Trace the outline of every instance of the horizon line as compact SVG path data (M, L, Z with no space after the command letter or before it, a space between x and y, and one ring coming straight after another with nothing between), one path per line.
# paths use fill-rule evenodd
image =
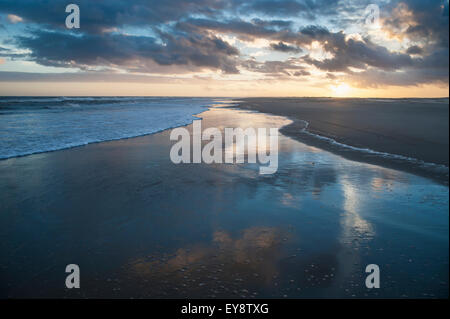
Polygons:
M393 99L391 100L400 99L449 99L450 96L421 97L410 96L398 97L373 97L351 96L206 96L194 95L190 96L184 95L0 95L0 98L9 97L51 97L49 98L56 97L145 97L158 97L162 98L166 97L168 98L172 97L185 98L220 98L235 99L240 98L244 99L259 98L318 98L341 99Z

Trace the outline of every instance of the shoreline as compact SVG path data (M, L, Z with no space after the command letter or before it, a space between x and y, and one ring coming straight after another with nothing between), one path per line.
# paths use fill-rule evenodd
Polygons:
M4 158L0 158L0 162L28 156L38 154L48 153L76 148L99 143L132 139L164 132L179 127L185 127L191 125L195 119L202 119L201 114L217 107L228 108L232 108L255 111L261 113L282 116L293 122L280 128L280 133L310 146L316 147L343 157L350 160L371 164L406 172L430 179L442 185L448 186L449 182L448 178L449 174L449 170L448 165L429 162L403 154L385 152L361 145L352 145L341 138L324 130L319 130L311 126L311 122L299 117L297 113L287 112L280 107L268 109L264 103L272 105L274 103L295 100L320 102L363 101L362 99L341 99L338 101L335 99L313 98L244 98L228 99L218 98L213 104L205 106L204 110L192 114L192 121L189 123L169 127L156 131L140 135L95 141L82 144L18 155ZM383 99L378 99L377 101L382 103ZM437 100L435 99L421 99L424 100Z
M447 297L448 292L442 282L448 283L448 188L413 175L352 161L297 141L283 134L279 135L279 169L276 175L265 176L258 173L259 165L193 164L174 164L168 156L173 145L169 129L156 134L99 143L0 162L1 188L2 192L0 234L5 239L1 254L1 274L5 280L0 296L12 298L48 297L137 298L239 298L256 294L262 298L333 298L346 296L395 298L405 294L412 297ZM225 107L215 107L201 114L203 127L236 127L250 125L279 128L291 122L287 117ZM375 295L354 282L373 259L383 269L388 269L392 277L385 279L384 289ZM79 264L86 284L81 292L68 293L63 284L64 278L54 274L70 263ZM411 275L404 277L405 266L411 268ZM188 132L193 135L193 125L187 125ZM418 280L411 283L410 276Z
M251 110L274 115L285 116L293 122L279 129L281 133L289 137L313 147L317 147L343 157L347 159L380 166L410 173L423 177L428 178L442 185L449 186L449 177L448 156L440 159L441 163L430 162L420 158L409 156L408 151L401 153L393 153L384 151L382 147L383 139L383 132L377 134L380 141L375 142L368 140L360 139L359 143L352 143L352 138L348 136L340 136L335 134L331 131L327 131L325 126L317 125L318 119L308 114L311 118L309 121L304 118L300 118L302 111L289 109L282 104L291 100L295 101L297 107L301 108L300 102L308 102L308 99L302 100L286 98L248 98L236 100L236 108L246 110ZM346 127L333 122L334 125L344 127L350 130L361 132L359 129ZM339 102L347 100L355 101L355 99L342 99L341 101L331 100L331 102ZM324 99L311 99L319 102ZM278 103L276 107L272 107L274 103ZM390 138L390 136L385 136L384 140ZM447 150L448 148L448 134L447 136ZM447 123L448 121L448 111L447 113Z

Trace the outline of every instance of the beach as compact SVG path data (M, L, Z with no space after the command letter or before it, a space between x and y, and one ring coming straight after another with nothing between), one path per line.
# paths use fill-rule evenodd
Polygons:
M285 132L295 121L295 111L287 116L255 112L266 104L262 102L246 102L253 110L240 109L233 105L219 104L199 114L203 128L214 127L222 130L227 127L280 127L278 172L271 175L260 175L258 164L174 164L170 159L170 129L142 136L92 143L71 148L0 160L0 261L0 297L5 298L332 298L448 298L448 219L449 199L448 186L414 174L347 158L301 141ZM81 272L81 289L65 289L65 267L69 264L78 264ZM369 289L365 287L366 267L375 263L381 268L381 289ZM309 129L323 128L311 116ZM436 154L430 160L445 159ZM192 124L184 126L192 133Z
M0 300L17 306L17 301L41 299L52 300L65 299L72 304L79 299L110 300L144 299L149 316L201 318L268 316L277 318L288 312L299 318L309 305L313 312L342 305L344 313L354 312L347 303L405 299L398 307L416 313L416 300L429 299L428 313L449 298L449 83L449 0L423 1L412 0L352 1L298 0L198 1L175 0L165 1L120 0L96 1L0 0Z
M448 185L449 142L449 98L437 99L367 99L359 98L355 99L347 98L248 98L240 100L239 107L291 118L295 122L281 129L283 133L310 145L318 146L348 158L402 170L410 172L431 178L441 183ZM304 134L304 128L312 134Z

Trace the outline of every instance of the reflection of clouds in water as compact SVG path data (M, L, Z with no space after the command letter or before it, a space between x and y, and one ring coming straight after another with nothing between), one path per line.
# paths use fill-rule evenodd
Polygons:
M230 257L237 263L248 263L253 259L254 261L258 259L258 253L264 252L265 253L272 249L280 244L281 240L279 232L275 228L263 227L254 227L244 230L241 238L234 240L230 237L228 233L221 231L214 232L214 242L218 243L220 248L228 251L232 253Z
M315 169L312 178L312 194L314 198L319 199L322 192L326 186L336 184L336 178L337 172L333 166L321 166Z
M297 208L299 205L299 197L295 196L294 196L290 193L284 193L281 198L280 201L282 205L286 207Z
M379 177L373 177L371 183L371 189L376 192L382 191L385 186L385 180Z
M401 174L400 172L389 169L378 167L376 167L377 171L377 176L373 177L370 182L371 190L378 193L392 192L404 188L408 188L409 183L408 182L408 174Z
M212 242L208 245L201 244L185 248L179 248L173 255L151 256L136 259L130 262L127 268L133 277L145 278L157 287L163 282L170 281L174 285L182 287L184 282L187 294L195 293L196 289L202 291L203 296L207 287L218 286L218 283L222 283L224 287L222 293L226 293L230 289L236 288L236 285L254 285L258 286L268 284L277 273L277 264L282 256L280 247L287 238L286 234L282 233L279 229L270 227L253 227L242 230L241 236L235 238L226 231L214 231Z

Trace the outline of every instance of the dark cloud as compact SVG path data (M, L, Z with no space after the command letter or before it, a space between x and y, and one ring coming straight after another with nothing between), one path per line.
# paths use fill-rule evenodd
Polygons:
M75 3L80 7L80 11L82 18L82 24L83 32L92 32L101 33L104 29L108 29L113 27L132 26L153 26L166 23L172 21L177 21L186 16L194 14L201 14L207 16L212 16L216 15L229 6L228 1L216 0L193 0L189 1L177 0L135 0L131 1L127 0L102 1L82 0L77 0ZM13 14L17 15L25 19L26 21L45 25L58 28L65 28L65 19L67 15L65 8L70 2L63 0L53 0L49 2L48 0L2 0L0 3L0 13Z
M263 24L261 20L254 20L250 22L239 19L228 20L220 21L208 19L202 19L198 18L196 19L188 19L182 22L179 22L176 26L178 30L185 32L196 33L201 33L207 31L212 31L224 33L232 33L238 35L243 39L247 40L255 38L268 38L275 37L280 33L289 32L288 29L279 30L279 21L265 21Z
M321 44L324 50L333 57L318 60L313 58L309 55L304 56L303 59L306 63L311 64L322 70L329 71L348 71L349 67L361 68L374 67L389 70L393 70L412 65L414 61L408 54L390 52L387 48L375 44L368 39L356 40L352 38L347 38L344 32L331 32L325 28L318 26L309 26L300 30L297 36L287 39L299 46L310 45L315 41Z
M330 14L334 13L339 0L263 0L258 1L249 1L242 5L241 11L259 13L269 16L296 17L302 17L310 19L314 19L317 15Z
M275 27L285 29L290 28L292 25L292 21L286 20L264 20L256 18L254 19L252 19L252 23L259 26L266 27Z
M412 55L418 55L423 53L423 49L420 47L416 45L412 45L414 46L409 47L406 52L407 54Z
M329 37L330 33L327 28L320 26L314 25L310 25L301 29L300 32L303 35L307 36L311 39L318 40L325 39L328 35Z
M316 66L318 68L327 71L348 71L349 67L364 69L368 67L374 67L386 70L394 70L413 65L415 61L407 54L392 52L382 46L374 44L367 39L362 41L351 39L346 40L344 33L331 34L327 41L323 43L323 48L334 56L323 60L316 60L309 57L305 57L305 61Z
M70 72L62 73L40 73L18 72L12 72L0 71L0 82L100 82L134 82L138 83L147 82L147 83L154 82L160 83L173 81L174 77L167 77L143 75L127 74L122 74L107 72L86 72L68 73Z
M263 73L270 76L274 77L287 76L298 76L309 75L310 73L306 71L304 67L298 64L298 59L289 59L285 61L270 61L260 62L253 58L243 61L241 64L241 66L250 71L254 72Z
M350 73L343 77L345 80L349 80L354 85L361 87L378 87L387 85L400 86L412 86L430 83L439 83L442 85L448 85L448 78L449 76L448 69L442 68L438 69L412 69L405 72L389 72L381 70L373 69L358 73Z
M277 0L273 1L267 0L263 0L261 1L251 1L246 5L244 5L245 10L261 13L273 16L295 16L302 12L306 12L309 8L305 3L297 1L287 0Z
M449 47L449 5L447 0L429 0L425 1L419 0L401 0L390 5L394 8L394 14L386 19L386 25L390 26L393 30L400 30L404 25L408 25L406 31L406 35L412 40L420 42L427 42L442 47ZM406 9L409 14L405 14L402 9Z
M175 36L168 34L160 33L160 40L151 37L141 36L132 36L113 34L107 36L99 35L76 35L69 33L42 31L35 31L32 37L18 37L16 41L19 47L31 50L30 58L40 64L50 66L78 67L82 69L87 69L100 66L109 67L121 67L135 71L146 72L146 61L151 60L161 65L189 65L204 68L219 69L227 73L237 73L235 57L240 53L227 43L216 37L199 35L185 36Z
M288 45L280 41L279 43L273 43L270 45L271 49L278 51L285 52L299 53L302 52L302 49L298 47L294 46Z

